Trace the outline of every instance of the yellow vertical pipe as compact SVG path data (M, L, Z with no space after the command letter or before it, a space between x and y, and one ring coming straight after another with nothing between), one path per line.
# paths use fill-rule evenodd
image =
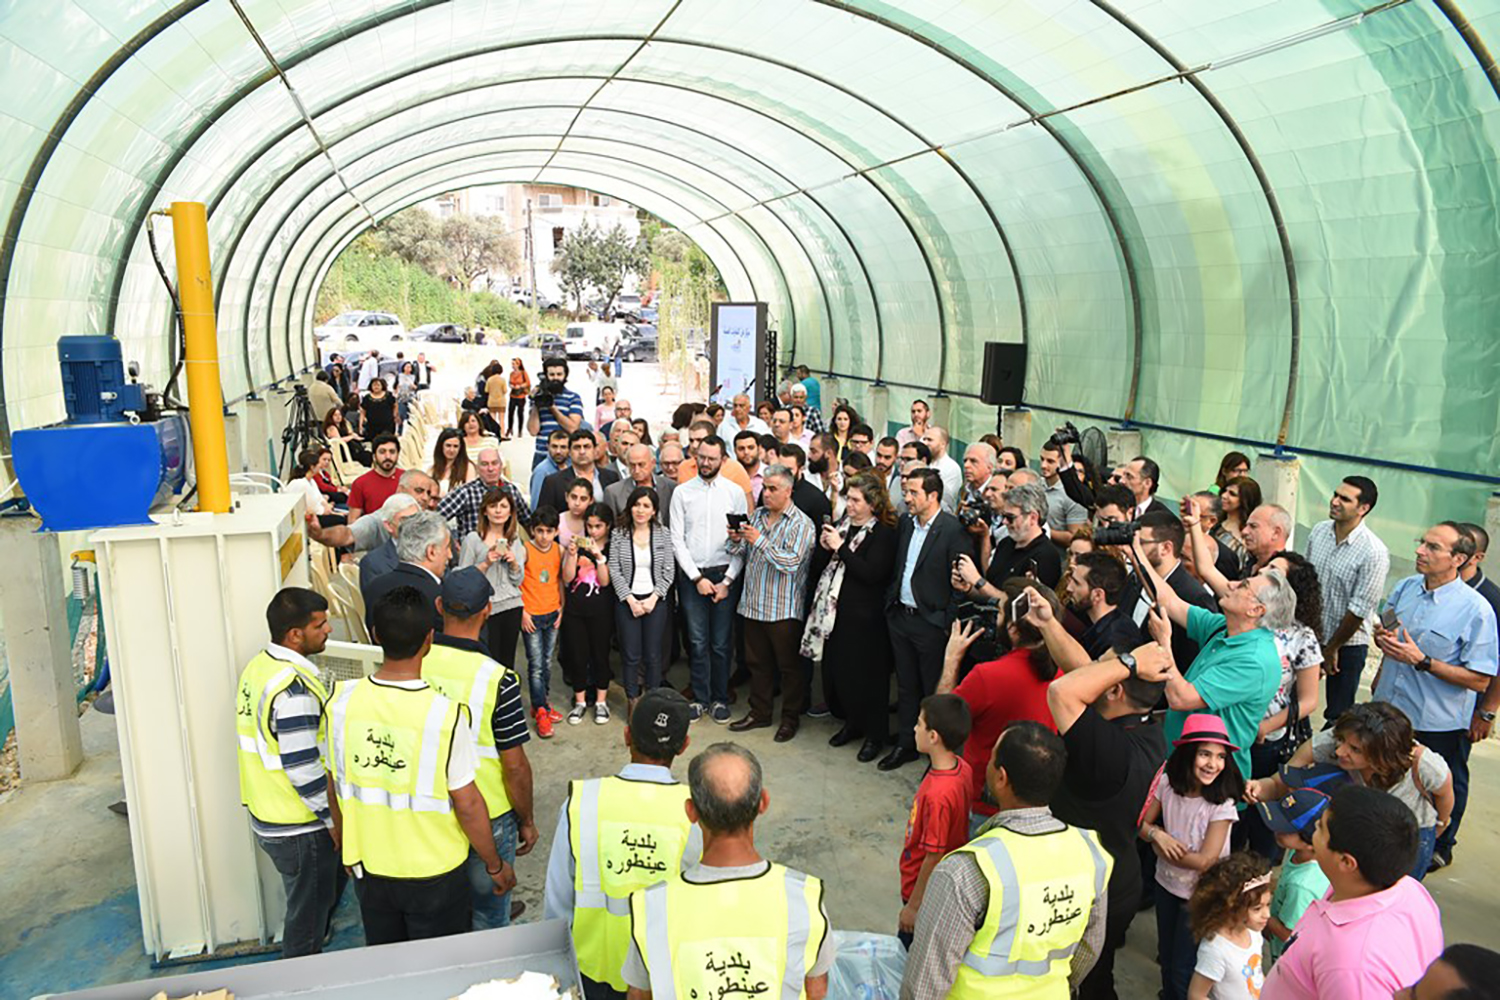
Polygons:
M231 500L210 266L205 204L193 202L173 202L168 213L172 219L179 292L185 336L185 362L191 431L197 480L198 510L223 514L231 510Z

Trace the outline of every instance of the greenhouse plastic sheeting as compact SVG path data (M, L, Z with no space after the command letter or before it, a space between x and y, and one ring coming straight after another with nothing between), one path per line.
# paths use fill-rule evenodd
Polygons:
M1 432L57 421L64 413L53 345L61 334L113 333L158 386L170 371L172 318L144 239L149 212L179 198L208 204L225 396L236 399L307 367L315 292L335 255L369 224L444 190L480 183L556 182L616 195L685 230L714 259L733 298L766 300L785 359L838 373L856 399L877 379L907 394L951 393L960 438L993 427L993 410L975 404L986 341L1027 342L1031 403L1221 436L1464 472L1492 472L1497 448L1497 81L1490 51L1500 33L1500 0L1096 0L756 0L400 0L58 0L14 5L0 22L1 198L9 207L0 258ZM1216 446L1180 445L1196 477L1210 473Z

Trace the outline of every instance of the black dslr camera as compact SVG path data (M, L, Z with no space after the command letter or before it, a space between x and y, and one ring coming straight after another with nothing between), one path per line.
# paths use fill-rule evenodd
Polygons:
M1095 545L1106 546L1129 546L1142 523L1138 520L1131 520L1126 522L1106 524L1096 528L1093 534L1093 541Z
M1059 447L1067 444L1078 445L1080 441L1080 432L1071 421L1063 423L1062 427L1057 428L1052 436L1051 441L1056 443Z
M958 518L965 529L971 528L985 520L984 512L974 507L965 506L960 508L957 512Z
M958 604L956 610L956 619L965 626L972 626L978 630L978 642L994 644L998 641L998 621L996 606L972 601L963 601Z

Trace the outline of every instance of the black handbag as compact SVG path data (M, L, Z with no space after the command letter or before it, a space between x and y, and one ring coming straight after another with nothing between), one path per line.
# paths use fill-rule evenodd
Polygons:
M1296 688L1296 679L1294 675L1288 701L1288 713L1285 732L1281 738L1272 745L1278 771L1287 764L1299 747L1312 738L1312 729L1310 720L1299 717L1299 706Z

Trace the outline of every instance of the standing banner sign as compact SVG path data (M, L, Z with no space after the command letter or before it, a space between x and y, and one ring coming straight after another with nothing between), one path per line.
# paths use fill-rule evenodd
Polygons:
M713 303L710 348L710 383L713 388L711 399L727 406L736 394L749 393L753 401L769 396L762 376L766 369L767 303Z

